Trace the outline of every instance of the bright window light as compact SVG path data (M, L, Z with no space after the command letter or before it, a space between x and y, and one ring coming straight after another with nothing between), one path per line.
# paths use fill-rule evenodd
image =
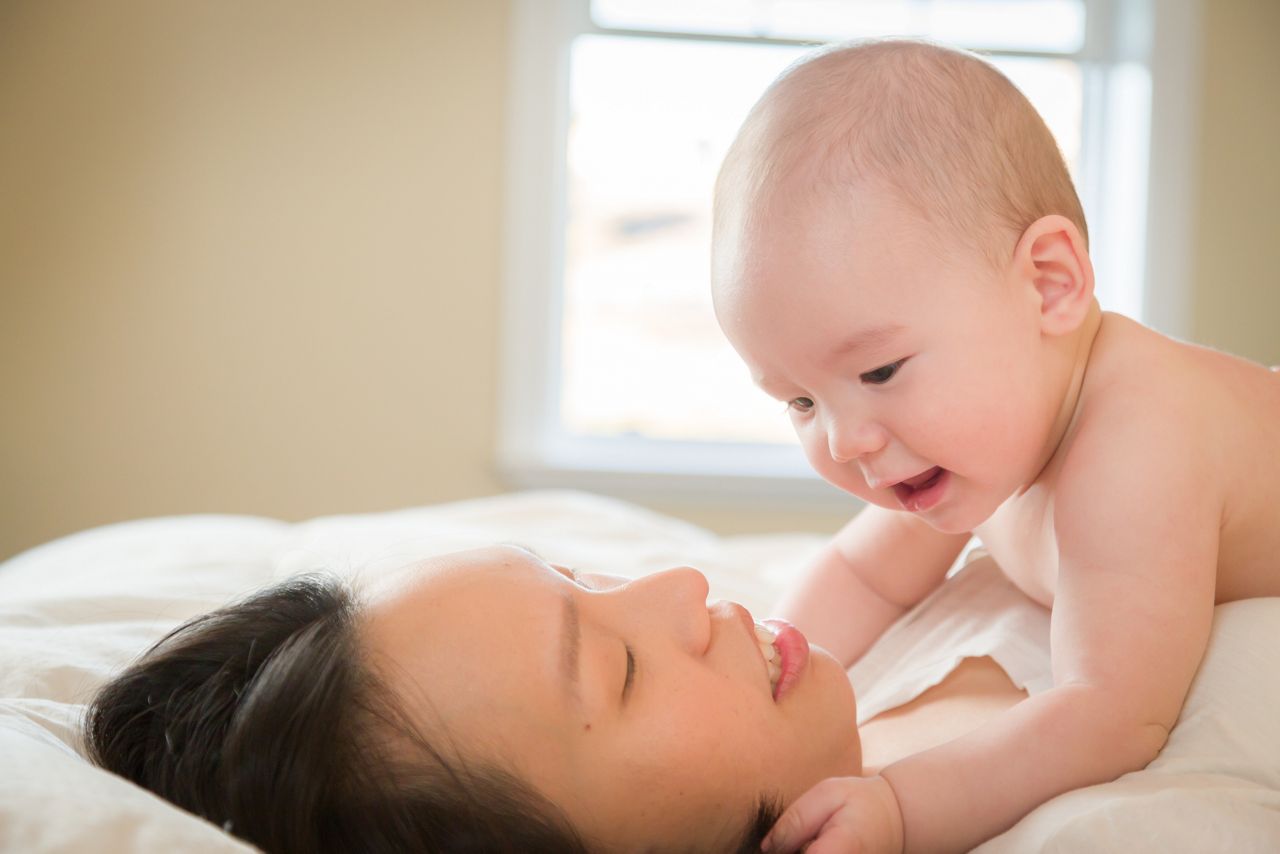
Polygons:
M710 206L714 180L727 148L752 104L786 66L821 43L866 37L916 36L978 51L1004 72L1043 115L1068 164L1086 213L1099 303L1176 336L1185 333L1191 185L1197 16L1192 5L1106 0L514 0L506 185L504 325L499 468L513 486L572 486L625 495L694 496L761 506L847 506L849 497L819 479L803 458L783 406L758 390L715 324L710 295Z
M567 150L567 212L561 336L560 419L566 432L586 436L637 436L651 439L796 444L784 407L758 390L714 323L709 286L710 204L716 172L744 116L769 83L808 47L586 34L573 39L570 63L570 109ZM1006 57L993 60L1041 111L1075 173L1081 147L1081 79L1077 63L1065 59Z
M1059 52L1076 52L1084 42L1085 9L1082 0L692 0L591 0L591 15L597 26L609 28L831 41L910 34L966 47Z

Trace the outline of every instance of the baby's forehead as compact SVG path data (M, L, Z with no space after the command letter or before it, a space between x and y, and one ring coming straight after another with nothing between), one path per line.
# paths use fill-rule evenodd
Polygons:
M881 181L869 180L855 185L809 190L801 178L792 192L780 191L758 198L739 224L740 233L715 248L722 256L724 274L787 288L801 287L809 279L837 277L847 287L874 287L880 283L899 283L903 278L932 273L934 264L957 265L974 245L972 235L919 211L894 188Z
M995 66L973 54L926 43L888 40L839 46L813 54L788 70L768 89L746 119L725 160L716 191L717 240L756 222L778 198L801 197L825 190L836 192L876 179L891 187L919 215L966 235L990 263L1000 263L1008 241L1045 213L1059 213L1073 220L1088 240L1083 212L1055 139L1026 97Z

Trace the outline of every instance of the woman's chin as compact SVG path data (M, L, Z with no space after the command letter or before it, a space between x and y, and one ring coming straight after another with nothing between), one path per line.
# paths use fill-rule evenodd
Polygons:
M824 647L817 644L810 643L810 661L815 667L820 660L822 662L821 667L826 671L835 670L845 682L849 682L847 674L838 659ZM828 676L825 678L832 678Z
M852 727L856 721L856 699L852 684L844 667L835 657L822 647L811 647L811 656L816 651L819 660L823 662L823 670L831 673L831 679L833 683L833 694L839 698L843 698L843 703L847 708L847 717Z
M848 741L848 750L832 750L830 754L838 765L829 775L856 775L861 773L861 748L856 721L857 707L853 686L840 662L822 646L811 645L809 665L812 694L820 706L821 717L829 728L827 737L832 740L831 747L837 747Z

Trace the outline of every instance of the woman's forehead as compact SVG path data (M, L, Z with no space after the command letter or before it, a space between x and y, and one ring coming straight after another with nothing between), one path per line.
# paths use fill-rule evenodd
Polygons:
M459 582L472 582L489 579L504 581L535 580L539 569L545 569L548 565L529 549L513 544L499 544L444 553L417 559L393 569L363 580L369 602L408 595L423 588L433 588Z
M501 708L520 709L529 722L555 717L548 676L555 670L551 650L555 636L556 596L548 570L539 571L539 561L515 549L499 549L445 555L421 562L398 583L391 583L364 608L363 640L373 662L416 720L446 723L475 716L488 721Z

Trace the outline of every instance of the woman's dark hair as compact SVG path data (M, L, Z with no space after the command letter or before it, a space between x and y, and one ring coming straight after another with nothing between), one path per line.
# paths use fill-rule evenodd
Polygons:
M85 713L85 750L93 761L268 852L544 852L562 854L592 851L560 810L515 774L496 766L448 759L407 718L393 694L368 663L358 642L358 606L350 587L335 576L312 574L289 579L230 605L192 619L166 635L98 693ZM755 851L781 811L778 803L762 798L731 851Z

